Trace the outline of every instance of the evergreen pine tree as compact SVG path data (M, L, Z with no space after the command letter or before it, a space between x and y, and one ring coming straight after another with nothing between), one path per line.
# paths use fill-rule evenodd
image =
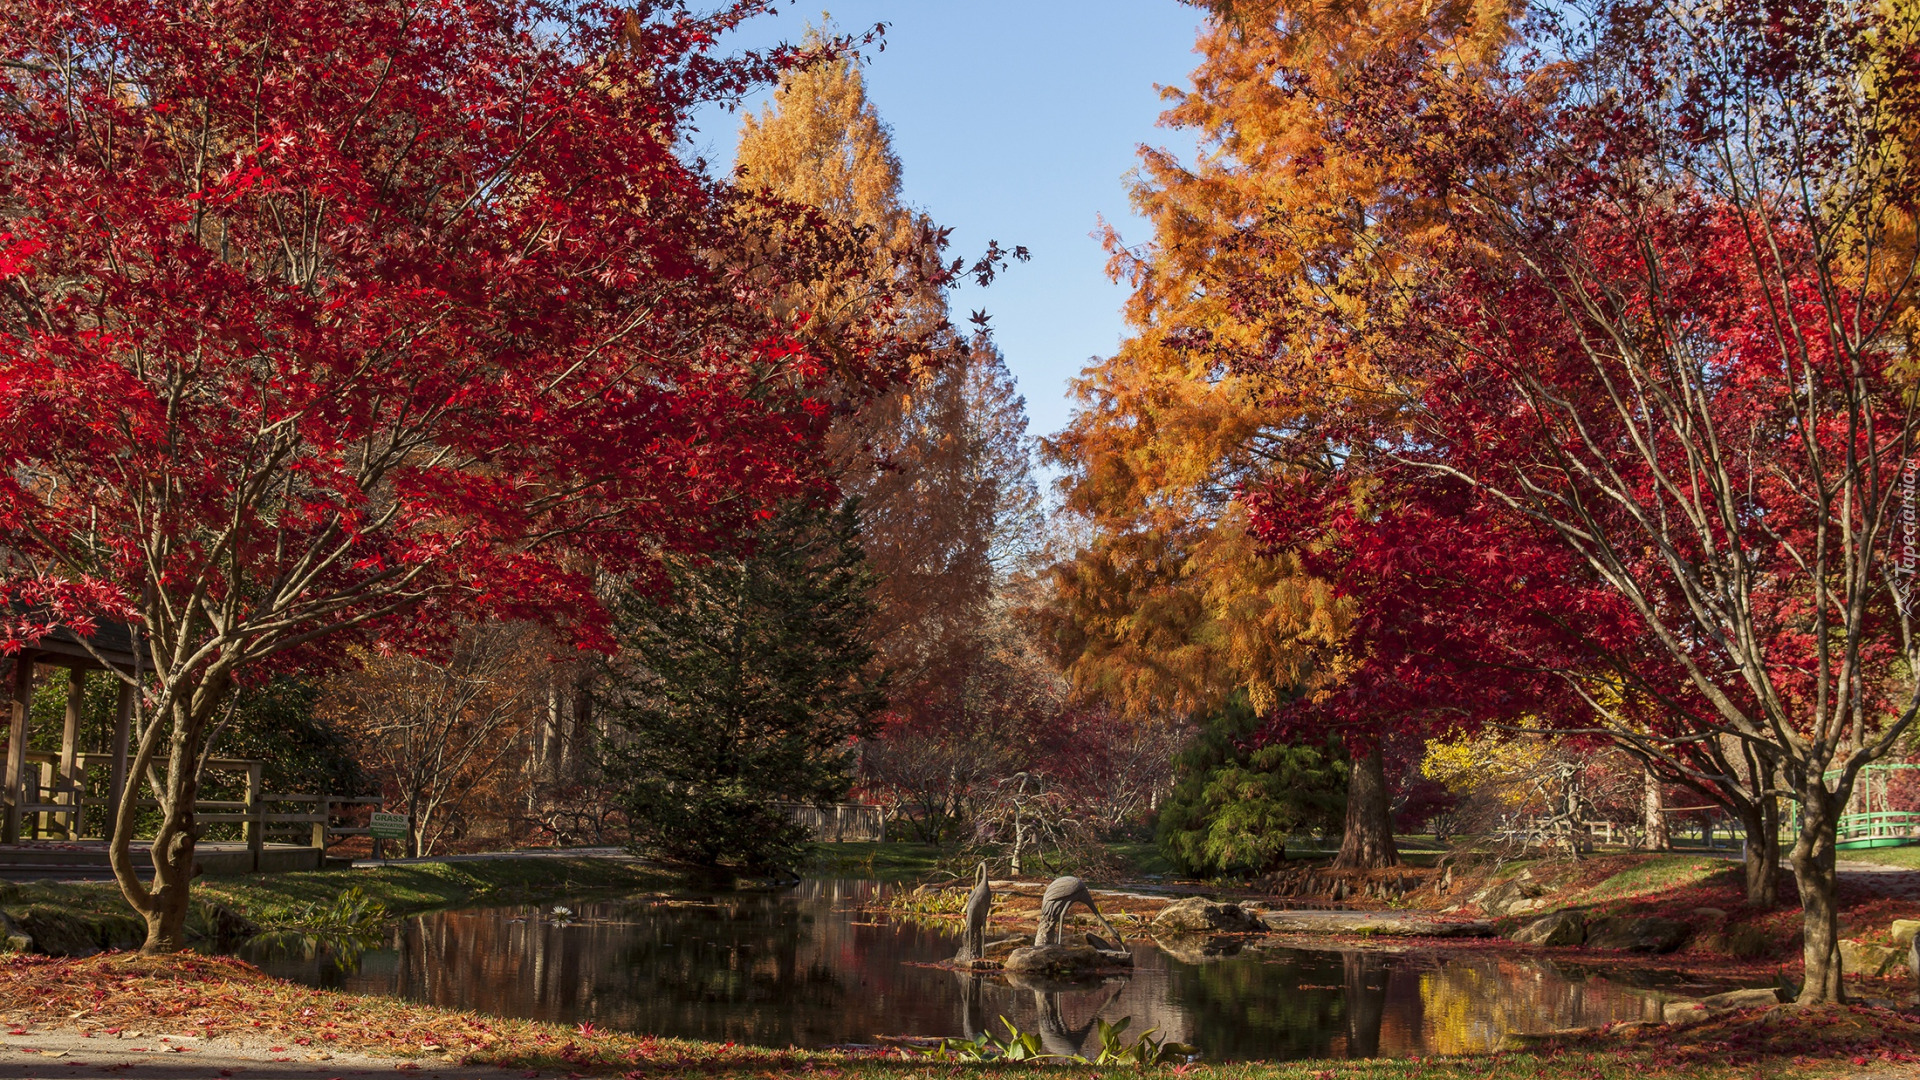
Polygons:
M807 840L806 830L791 820L781 802L831 802L843 796L851 784L852 748L884 703L883 678L873 673L866 629L873 613L870 576L859 541L856 507L846 503L834 510L796 502L763 525L748 552L678 557L670 563L671 590L663 599L635 590L616 605L623 650L607 680L609 717L624 736L610 753L609 772L622 785L636 849L687 866L751 873L793 867Z
M1282 744L1250 745L1265 723L1243 694L1237 694L1203 721L1200 733L1179 759L1179 779L1162 809L1157 835L1162 852L1184 873L1200 876L1252 875L1284 862L1287 839L1309 829L1338 830L1344 812L1347 765L1340 760L1338 741L1318 746Z
M789 72L765 109L744 118L736 160L741 186L812 206L859 232L868 248L874 269L849 281L921 282L880 307L858 287L833 293L796 291L790 301L808 313L807 329L826 350L841 323L888 318L928 336L905 385L837 416L827 448L840 490L859 501L863 543L874 572L876 610L871 629L880 663L893 673L889 708L896 721L920 728L966 725L959 700L976 667L997 645L983 636L999 573L1038 536L1038 492L1028 472L1025 405L998 349L984 331L965 339L950 325L946 289L928 280L941 263L938 225L902 200L901 165L879 112L867 96L859 60L842 58ZM833 35L831 25L809 31L808 41L817 45Z

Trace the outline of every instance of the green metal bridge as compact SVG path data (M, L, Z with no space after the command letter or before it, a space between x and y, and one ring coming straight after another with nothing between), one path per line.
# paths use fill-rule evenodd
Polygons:
M1920 844L1920 763L1875 763L1862 768L1848 805L1838 824L1838 847L1844 851Z

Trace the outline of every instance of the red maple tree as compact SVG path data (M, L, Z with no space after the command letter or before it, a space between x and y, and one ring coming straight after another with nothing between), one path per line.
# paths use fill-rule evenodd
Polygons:
M351 640L430 641L457 618L532 618L552 622L584 646L607 640L587 570L652 577L659 553L726 544L777 501L824 491L817 453L828 420L822 385L878 387L893 378L910 343L893 340L882 304L826 362L805 348L774 302L834 259L816 257L838 235L817 215L740 196L676 154L691 106L758 86L801 57L792 50L719 58L714 38L764 5L746 0L704 17L671 0L624 4L483 0L453 5L321 0L16 0L0 7L0 499L9 653L63 623L85 632L102 616L135 626L142 684L131 776L164 765L151 884L137 878L130 854L136 784L117 808L111 859L123 892L149 923L148 951L179 948L193 858L198 760L235 684L273 670L322 666Z
M1333 460L1344 474L1353 535L1385 540L1392 557L1360 557L1358 580L1380 582L1381 626L1411 627L1363 660L1429 683L1459 655L1481 669L1480 685L1536 692L1563 729L1612 738L1663 768L1751 802L1763 833L1776 797L1800 804L1792 861L1803 906L1807 1002L1841 996L1834 886L1836 823L1860 768L1888 752L1920 711L1913 623L1890 548L1920 424L1908 387L1914 250L1910 229L1920 181L1910 155L1920 28L1902 14L1815 3L1784 19L1778 5L1743 0L1684 16L1653 4L1618 3L1542 16L1510 58L1510 80L1464 84L1437 53L1369 71L1326 104L1330 127L1349 149L1393 164L1402 201L1420 213L1369 220L1370 241L1392 251L1389 271L1328 284L1365 300L1307 305L1255 283L1221 282L1244 310L1323 321L1328 349L1364 353L1381 378L1362 407L1337 409L1299 460ZM1498 718L1468 681L1423 703ZM1262 503L1276 539L1291 534L1292 493L1277 490ZM1252 371L1320 361L1301 355L1243 355L1234 362ZM1446 550L1430 588L1418 575L1419 553ZM1285 243L1252 227L1248 243Z

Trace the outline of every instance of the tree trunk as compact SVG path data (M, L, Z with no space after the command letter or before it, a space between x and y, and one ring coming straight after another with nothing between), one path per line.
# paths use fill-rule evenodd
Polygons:
M1750 810L1741 810L1740 817L1745 836L1744 869L1747 906L1769 911L1778 905L1778 883L1780 867L1779 812L1777 797L1768 796L1757 800Z
M179 876L182 882L178 885L164 885L154 891L154 903L151 909L143 912L147 925L147 938L140 951L148 955L178 952L187 948L184 926L189 906L189 887L185 882L191 879L191 843L186 848L187 867Z
M1345 822L1341 849L1332 865L1341 869L1368 869L1399 865L1399 861L1392 835L1391 817L1382 750L1376 745L1363 755L1355 754L1352 761Z
M548 691L540 749L539 774L542 781L552 783L559 779L562 749L562 723L560 690L556 687L549 687Z
M1671 839L1666 818L1663 786L1658 777L1649 769L1644 775L1643 816L1643 830L1645 837L1645 848L1649 851L1671 851Z
M113 838L109 845L109 859L129 905L147 922L147 937L140 951L145 954L173 953L186 948L185 927L191 881L194 875L195 832L191 792L186 800L162 807L163 820L150 852L154 873L151 885L141 885L133 872L130 849L133 821L133 805L143 791L130 777L118 814Z
M1802 1005L1844 1001L1841 960L1839 955L1835 857L1837 837L1837 805L1833 795L1826 790L1822 776L1813 770L1802 788L1802 825L1791 858L1803 913L1803 951L1805 980L1796 1002Z
M577 781L585 778L589 759L592 754L593 716L591 684L587 676L583 675L574 685L571 706L571 723L567 753L567 776Z

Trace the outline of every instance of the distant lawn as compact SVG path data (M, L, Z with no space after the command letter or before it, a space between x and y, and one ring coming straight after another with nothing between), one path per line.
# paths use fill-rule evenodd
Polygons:
M1139 842L1117 842L1108 845L1108 850L1125 865L1129 873L1154 876L1171 876L1177 874L1177 870L1161 851L1156 843L1143 841Z
M936 845L908 842L869 842L820 843L814 846L812 860L802 871L812 876L851 877L890 882L918 881L933 875L943 854L942 849Z
M1736 871L1726 861L1698 855L1664 855L1645 859L1629 869L1613 874L1567 900L1586 904L1643 897L1696 885L1716 875Z
M1912 869L1920 869L1920 845L1910 845L1903 847L1895 847L1860 850L1842 850L1837 852L1838 859L1842 861L1875 864Z
M192 891L195 898L217 902L258 922L277 922L310 905L331 905L350 887L384 903L391 914L400 915L439 908L566 898L585 892L660 890L685 887L679 875L629 859L586 857L510 857L494 859L392 864L368 868L253 875L195 881ZM0 908L17 913L33 907L52 907L72 916L103 915L124 917L130 912L115 882L32 881L0 886Z

